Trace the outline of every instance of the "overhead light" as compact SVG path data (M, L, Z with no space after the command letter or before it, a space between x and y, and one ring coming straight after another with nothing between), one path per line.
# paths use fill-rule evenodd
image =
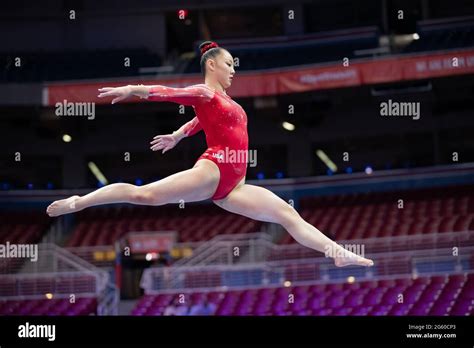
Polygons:
M285 121L285 122L282 123L282 127L287 130L289 131L293 131L295 129L295 125L291 123Z
M67 143L71 142L72 138L69 134L64 134L62 138L63 141Z
M88 165L89 168L99 182L103 185L107 185L108 183L108 181L99 169L94 162L89 162Z
M155 252L150 252L152 253L147 253L145 257L146 261L150 261L158 259L159 254Z
M322 150L318 149L316 152L316 154L321 160L332 172L336 172L337 171L337 167L335 164Z

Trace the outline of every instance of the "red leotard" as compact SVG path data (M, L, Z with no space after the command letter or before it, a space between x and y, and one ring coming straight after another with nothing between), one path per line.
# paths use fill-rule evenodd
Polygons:
M220 173L220 181L212 199L217 200L226 197L241 180L245 177L247 168L248 139L247 128L247 116L243 108L223 92L214 91L204 84L199 84L183 88L176 88L161 86L153 86L150 90L148 100L157 101L168 101L193 107L196 117L183 126L187 136L192 135L203 129L205 133L208 149L197 160L204 159L213 161L218 166Z

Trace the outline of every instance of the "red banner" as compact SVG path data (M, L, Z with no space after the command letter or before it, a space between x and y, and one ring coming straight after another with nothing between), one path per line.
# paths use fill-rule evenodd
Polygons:
M228 91L229 95L235 98L241 97L262 96L274 95L353 86L440 77L444 76L474 73L474 49L447 53L432 53L428 55L392 56L385 58L379 58L368 61L359 61L351 63L347 66L340 64L321 65L287 68L276 71L253 71L237 73L232 86ZM53 106L57 103L70 102L93 102L97 104L109 104L111 99L97 98L98 88L120 86L131 84L143 84L147 85L156 84L175 87L182 87L203 82L201 75L189 75L189 77L155 79L146 81L142 80L123 80L112 83L106 82L87 82L53 83L45 85L43 102L45 106ZM126 102L142 102L137 97Z

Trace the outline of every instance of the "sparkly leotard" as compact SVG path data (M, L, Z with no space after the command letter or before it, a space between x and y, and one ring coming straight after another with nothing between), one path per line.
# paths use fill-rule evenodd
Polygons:
M205 133L208 149L197 160L205 159L213 161L218 166L220 173L220 178L218 186L212 197L213 200L218 200L226 197L241 180L245 177L247 168L248 141L247 124L247 116L243 108L223 92L214 91L204 84L200 84L182 88L176 88L161 86L155 86L150 89L148 100L157 101L168 101L194 107L196 117L183 126L187 136L195 134L202 129Z

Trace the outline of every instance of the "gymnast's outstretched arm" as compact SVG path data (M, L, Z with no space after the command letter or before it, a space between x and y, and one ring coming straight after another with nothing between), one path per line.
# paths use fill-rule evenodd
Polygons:
M178 142L182 140L185 137L191 136L199 132L202 128L197 117L194 117L193 119L185 124L176 131L175 130L172 134L160 135L155 136L151 142L151 150L155 151L159 150L163 150L162 153L164 153L169 150L176 146Z
M215 92L204 84L198 84L182 88L177 88L158 85L145 86L143 85L129 85L121 87L107 87L99 89L99 98L113 96L112 104L123 100L129 97L134 96L153 101L167 101L189 106L196 106L210 101L214 96ZM182 138L193 135L202 130L202 128L197 117L195 117L172 134L155 136L150 144L153 151L162 150L163 153L174 147Z
M83 196L74 196L54 202L48 206L47 211L48 216L56 216L76 212L92 206L115 203L128 203L146 205L161 205L183 201L190 202L199 201L210 198L217 188L219 181L219 170L212 161L204 160L198 163L192 168L169 176L156 182L141 186L137 186L126 183L116 183L108 185ZM101 93L98 97L114 96L113 103L134 95L156 101L169 101L194 106L208 101L213 98L214 93L211 89L202 85L183 88L175 88L160 86L128 86L112 88L111 87L100 89ZM200 129L197 119L184 126L183 131L191 133Z
M198 84L182 88L169 87L160 85L145 86L143 85L130 85L119 87L106 87L99 89L100 94L97 96L101 98L104 97L112 96L116 97L112 101L113 104L132 96L137 96L143 99L154 101L167 101L185 105L188 106L195 106L210 101L213 97L215 92L204 84Z

